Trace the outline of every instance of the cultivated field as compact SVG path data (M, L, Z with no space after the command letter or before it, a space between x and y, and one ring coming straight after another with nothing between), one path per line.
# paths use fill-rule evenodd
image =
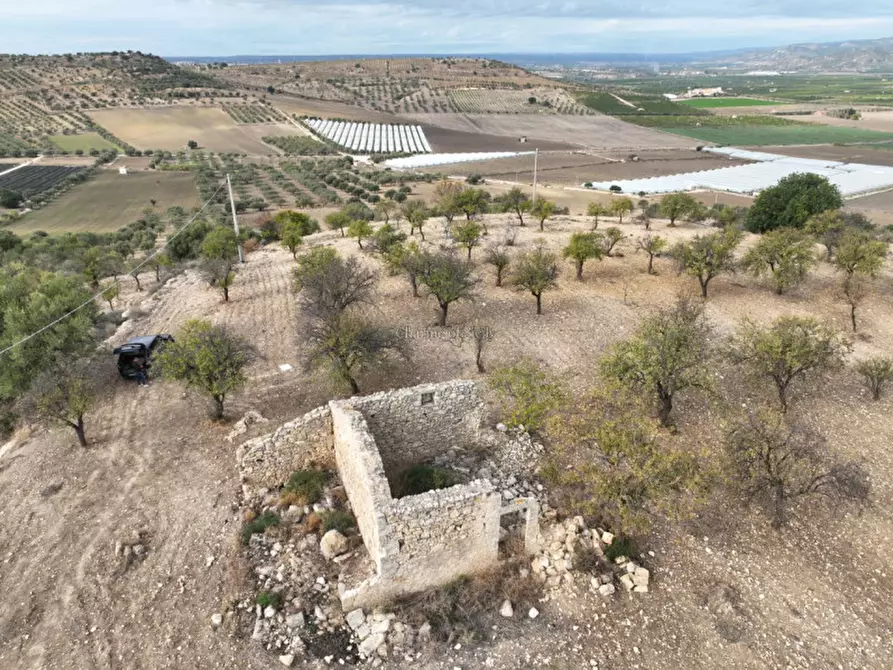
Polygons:
M777 105L777 102L750 98L728 98L719 97L715 98L698 98L676 101L680 104L697 109L729 108L746 107L771 106Z
M0 491L5 492L6 513L0 519L7 569L0 572L1 666L74 669L117 668L119 657L135 668L256 669L278 667L276 659L250 641L251 631L229 623L215 631L209 617L253 596L237 534L241 520L234 507L240 487L232 449L224 439L231 426L208 422L203 401L157 380L140 394L111 371L102 407L88 423L89 450L74 449L69 429L23 434L0 450ZM872 473L874 505L861 514L837 514L825 500L798 506L794 523L781 534L771 529L764 514L724 492L691 523L660 528L646 546L653 582L648 595L602 599L588 592L588 579L565 586L540 606L537 620L498 621L486 646L465 643L431 648L409 665L400 657L383 660L382 669L529 668L634 670L652 668L768 670L781 667L887 670L893 596L889 557L893 551L893 474L891 398L873 405L848 367L791 409L796 418L821 426L836 449L862 460ZM558 289L545 295L543 316L535 317L531 295L495 286L488 268L481 268L480 301L459 304L449 317L456 328L483 319L496 334L485 359L491 367L533 354L579 389L593 378L596 360L609 344L629 334L644 315L671 302L680 290L691 290L694 279L676 276L668 260L657 260L658 277L644 274L645 260L627 243L624 256L587 265L584 282L573 281L571 264L563 263ZM113 344L141 332L175 332L188 318L207 318L252 341L261 355L249 369L250 386L230 402L230 422L252 408L273 421L260 429L269 430L343 393L320 376L278 371L280 362L298 366L308 352L301 334L306 324L289 285L294 264L288 251L270 248L248 257L225 304L191 272L151 295L125 291L125 305L139 304L148 314L122 327ZM728 334L745 314L763 322L783 314L810 314L845 329L847 312L837 295L838 277L824 264L802 289L782 297L749 276L715 279L706 311L720 336ZM396 364L360 380L367 392L427 381L477 377L470 343L440 336L413 339L413 363ZM431 326L436 308L430 300L411 298L406 280L383 273L374 315L396 329ZM724 439L717 422L722 406L689 392L677 404L680 444L714 448ZM887 293L872 297L864 308L866 337L856 340L855 359L893 349L893 302ZM538 238L558 250L573 232L590 228L584 219L560 218L542 235L530 227L522 230L513 253L529 250ZM140 530L147 536L148 557L124 570L114 557L114 544ZM739 385L737 371L721 365L716 382L735 404L759 402ZM328 231L307 239L306 245L330 244L345 254L357 253L355 242ZM676 242L703 230L685 225L674 230L656 221L656 232ZM735 595L726 610L716 611L712 595L719 589ZM489 217L491 236L499 235L508 216ZM641 228L623 225L629 235L641 234ZM302 667L326 667L312 659ZM893 281L888 267L882 282Z
M51 143L60 149L72 152L79 150L87 153L92 150L120 150L117 146L96 133L83 133L75 135L53 135L48 138Z
M797 117L798 120L837 127L876 131L886 133L893 133L893 112L888 111L878 112L867 111L862 113L862 118L857 121L842 119L829 116L823 113L818 113L802 117Z
M262 136L297 134L298 130L292 124L240 124L220 108L206 107L171 107L160 109L116 109L91 112L91 117L118 137L140 149L160 149L171 151L185 149L189 141L195 140L202 149L218 152L235 152L251 154L278 154L278 150L261 142Z
M151 207L151 198L156 200L155 210L162 212L175 204L189 210L200 204L193 173L147 172L119 175L117 171L107 170L91 180L69 191L44 208L27 214L7 229L24 236L38 230L53 234L81 231L106 232L115 230L138 219L145 208Z
M676 148L694 148L695 142L674 135L636 126L612 117L597 115L581 117L563 116L429 114L414 114L407 117L425 125L436 126L452 130L518 138L524 136L534 140L562 143L573 146L605 150ZM426 131L436 150L442 150L437 144L426 126Z
M588 181L639 178L713 169L738 165L743 163L696 151L677 150L673 152L637 155L639 160L635 161L629 160L629 155L613 158L605 154L588 154L573 152L541 152L538 161L539 184L579 186ZM430 172L451 175L465 176L479 174L490 179L531 182L534 168L534 159L531 155L522 157L499 159L425 169Z
M336 118L357 121L363 121L381 123L399 123L401 118L395 115L361 108L356 106L334 101L320 100L280 95L269 96L275 107L290 115L305 116L320 118Z

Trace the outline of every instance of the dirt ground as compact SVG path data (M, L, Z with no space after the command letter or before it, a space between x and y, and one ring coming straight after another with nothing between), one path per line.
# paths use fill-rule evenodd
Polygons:
M628 150L674 148L696 148L698 141L663 132L626 123L613 117L596 115L590 116L558 116L505 115L435 114L408 114L404 116L420 123L455 130L513 137L526 136L531 139L569 143L577 146L605 150Z
M296 134L298 130L290 124L237 124L234 119L221 109L213 107L171 107L158 109L115 109L90 112L92 118L124 141L140 149L162 149L170 151L184 150L191 139L197 141L202 149L217 152L234 152L265 155L282 153L277 149L261 142L263 136Z
M520 142L520 136L507 136L503 134L489 134L484 131L469 131L462 129L445 128L434 124L421 123L426 136L435 152L451 153L456 152L501 151L531 151L538 148L543 151L553 151L570 150L579 148L579 144L561 139L551 138L529 138L526 143ZM416 116L405 116L403 123L419 123Z
M893 166L893 151L882 149L875 149L868 146L847 146L822 145L818 146L788 146L752 147L753 150L799 157L822 159L843 162L849 162Z
M321 118L337 118L365 122L398 124L403 122L398 116L366 109L340 102L297 97L297 96L275 95L269 97L274 106L290 115L296 114L300 116L317 116Z
M206 420L204 401L158 380L144 391L114 378L111 371L102 408L88 419L89 449L78 449L69 430L36 431L0 447L0 492L6 513L0 517L0 668L276 668L279 662L249 642L250 631L213 629L209 618L237 598L251 597L241 550L236 541L238 480L233 447L223 439L230 427ZM893 397L872 404L849 367L795 406L794 415L820 424L837 450L862 460L872 473L874 504L860 515L834 512L822 500L798 507L793 525L780 535L757 510L723 494L692 523L659 528L645 549L653 551L651 593L602 601L580 584L542 604L540 618L499 623L489 643L430 651L411 666L422 670L551 668L557 670L712 669L889 669L893 604L893 450ZM643 315L694 288L695 280L676 276L667 260L658 259L656 277L644 274L645 259L628 240L621 256L587 264L583 283L574 281L571 264L563 263L558 289L545 295L543 316L535 317L532 296L494 285L489 267L481 267L480 300L451 309L450 329L484 320L496 335L485 360L490 368L528 354L538 358L578 388L593 378L596 358L613 342L629 334ZM135 334L174 332L189 318L208 318L251 340L261 354L250 369L248 389L231 399L229 421L254 408L271 420L270 429L344 392L319 375L302 373L304 322L289 286L293 262L288 252L270 247L250 256L238 275L227 305L192 272L139 295L129 288L121 298L146 310L146 315L121 327L112 344ZM405 279L383 275L373 316L395 328L432 326L431 337L414 338L412 360L360 378L364 393L419 382L477 376L471 343L445 337L433 327L436 306L431 300L412 299ZM760 281L741 275L714 279L706 311L720 336L729 333L744 315L764 322L783 314L811 314L844 329L848 313L837 293L839 278L824 264L802 287L780 298ZM874 295L862 309L863 332L855 341L854 359L893 350L893 273L888 265ZM720 404L688 393L678 403L679 440L715 449L721 438L718 425ZM558 217L543 233L524 227L512 253L528 250L539 238L556 251L589 222L579 217ZM114 556L114 544L137 529L148 533L148 557L125 570ZM733 628L707 605L717 586L732 592ZM328 231L307 239L307 244L332 244L344 253L358 253L355 242ZM736 371L719 369L717 382L734 400L742 403ZM657 221L654 231L676 241L704 231L695 225L671 229ZM499 239L510 216L488 216L490 239ZM438 242L441 223L431 220L425 228L429 242ZM622 225L631 238L642 234L640 226ZM279 372L280 362L296 366L292 373ZM405 669L406 663L393 660L384 667ZM320 660L301 667L327 667Z
M874 112L862 112L862 119L855 121L831 117L823 113L818 113L807 116L797 116L795 120L839 127L846 127L884 132L893 132L893 111L876 111Z

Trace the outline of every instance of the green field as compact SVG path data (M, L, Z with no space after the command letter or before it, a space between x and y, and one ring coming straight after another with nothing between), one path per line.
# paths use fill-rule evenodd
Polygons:
M624 119L638 125L656 128L687 137L717 144L738 146L749 145L844 144L882 142L893 140L893 134L859 129L804 123L777 116L709 116L650 116L628 117Z
M53 135L48 138L52 144L62 150L73 152L80 150L86 153L94 149L102 151L110 149L115 150L120 150L115 144L107 140L96 133L85 133L76 135Z
M736 107L771 106L781 104L777 102L761 100L750 98L737 98L717 97L715 98L697 98L678 101L680 104L697 109L706 109Z
M115 170L105 170L96 177L64 194L44 208L27 214L15 223L4 228L20 235L29 234L38 230L53 234L82 231L111 232L139 219L144 209L151 206L150 200L156 199L155 211L162 213L169 207L177 205L189 210L200 204L193 173L157 172L135 172L122 176Z

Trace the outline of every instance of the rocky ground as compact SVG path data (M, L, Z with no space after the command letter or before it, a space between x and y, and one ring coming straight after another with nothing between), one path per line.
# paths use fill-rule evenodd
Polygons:
M233 443L226 439L235 426L209 421L204 401L157 380L145 391L116 379L111 371L101 407L88 420L89 449L77 449L73 434L63 429L23 431L0 449L0 593L0 668L276 668L287 648L268 649L253 639L257 580L238 537L243 517ZM387 617L388 612L364 613L363 624L384 634L389 653L381 667L435 669L717 668L888 668L893 634L893 521L890 511L893 477L891 398L872 404L851 368L832 375L819 392L802 390L794 416L822 429L836 449L865 463L872 476L874 505L859 514L818 501L798 507L791 526L782 533L772 530L762 512L723 492L692 522L658 527L639 560L649 572L648 593L627 591L620 580L626 568L612 569L615 594L601 595L599 573L563 577L531 609L514 607L512 618L501 616L502 598L493 603L487 641L420 644L421 625ZM403 278L383 277L377 314L396 328L412 327L413 364L396 364L360 380L365 391L476 375L472 348L460 328L485 318L497 334L485 360L491 366L528 354L541 359L579 389L592 379L598 353L632 329L644 313L669 301L694 280L674 275L667 261L658 260L658 277L644 275L644 260L628 244L625 256L586 266L585 282L574 282L569 264L557 291L546 295L544 316L534 319L531 296L495 287L489 269L482 270L481 301L451 310L450 338L434 329L434 303L411 299ZM269 248L248 258L226 305L191 272L141 295L131 291L122 298L143 308L115 336L175 331L189 318L202 317L226 324L253 341L262 355L250 369L251 385L227 407L231 422L256 409L270 424L246 428L247 437L266 432L344 393L322 377L303 373L302 317L289 288L290 253ZM846 329L847 311L838 295L838 278L824 265L803 287L781 298L759 282L741 275L714 280L707 312L721 337L747 314L763 322L781 314L812 314ZM893 351L893 304L889 268L862 310L862 332L855 339L854 359ZM309 598L301 603L305 627L330 628L331 653L295 655L292 667L332 667L366 639L339 621L346 613L328 611ZM716 448L722 438L718 407L705 400L689 396L679 402L679 440ZM526 227L516 243L522 251L540 237L558 249L573 231L589 227L585 220L569 217L554 222L544 235ZM755 402L754 395L739 396L734 371L720 370L735 401ZM701 231L691 226L673 230L658 221L657 232L677 240ZM325 232L317 239L354 254L356 243ZM490 235L497 235L508 217L493 217ZM317 548L294 544L296 561ZM558 546L544 571L559 566ZM313 578L323 577L331 589L333 576L326 570ZM287 609L268 618L287 617L298 614ZM624 223L629 234L642 232Z

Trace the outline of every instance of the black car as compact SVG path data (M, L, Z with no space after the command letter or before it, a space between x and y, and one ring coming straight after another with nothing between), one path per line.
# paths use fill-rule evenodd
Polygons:
M147 369L151 366L152 355L165 345L175 340L171 335L160 334L158 335L137 337L130 340L125 344L115 349L113 353L118 356L118 371L124 379L136 379L137 369L135 364L136 358L145 360Z

